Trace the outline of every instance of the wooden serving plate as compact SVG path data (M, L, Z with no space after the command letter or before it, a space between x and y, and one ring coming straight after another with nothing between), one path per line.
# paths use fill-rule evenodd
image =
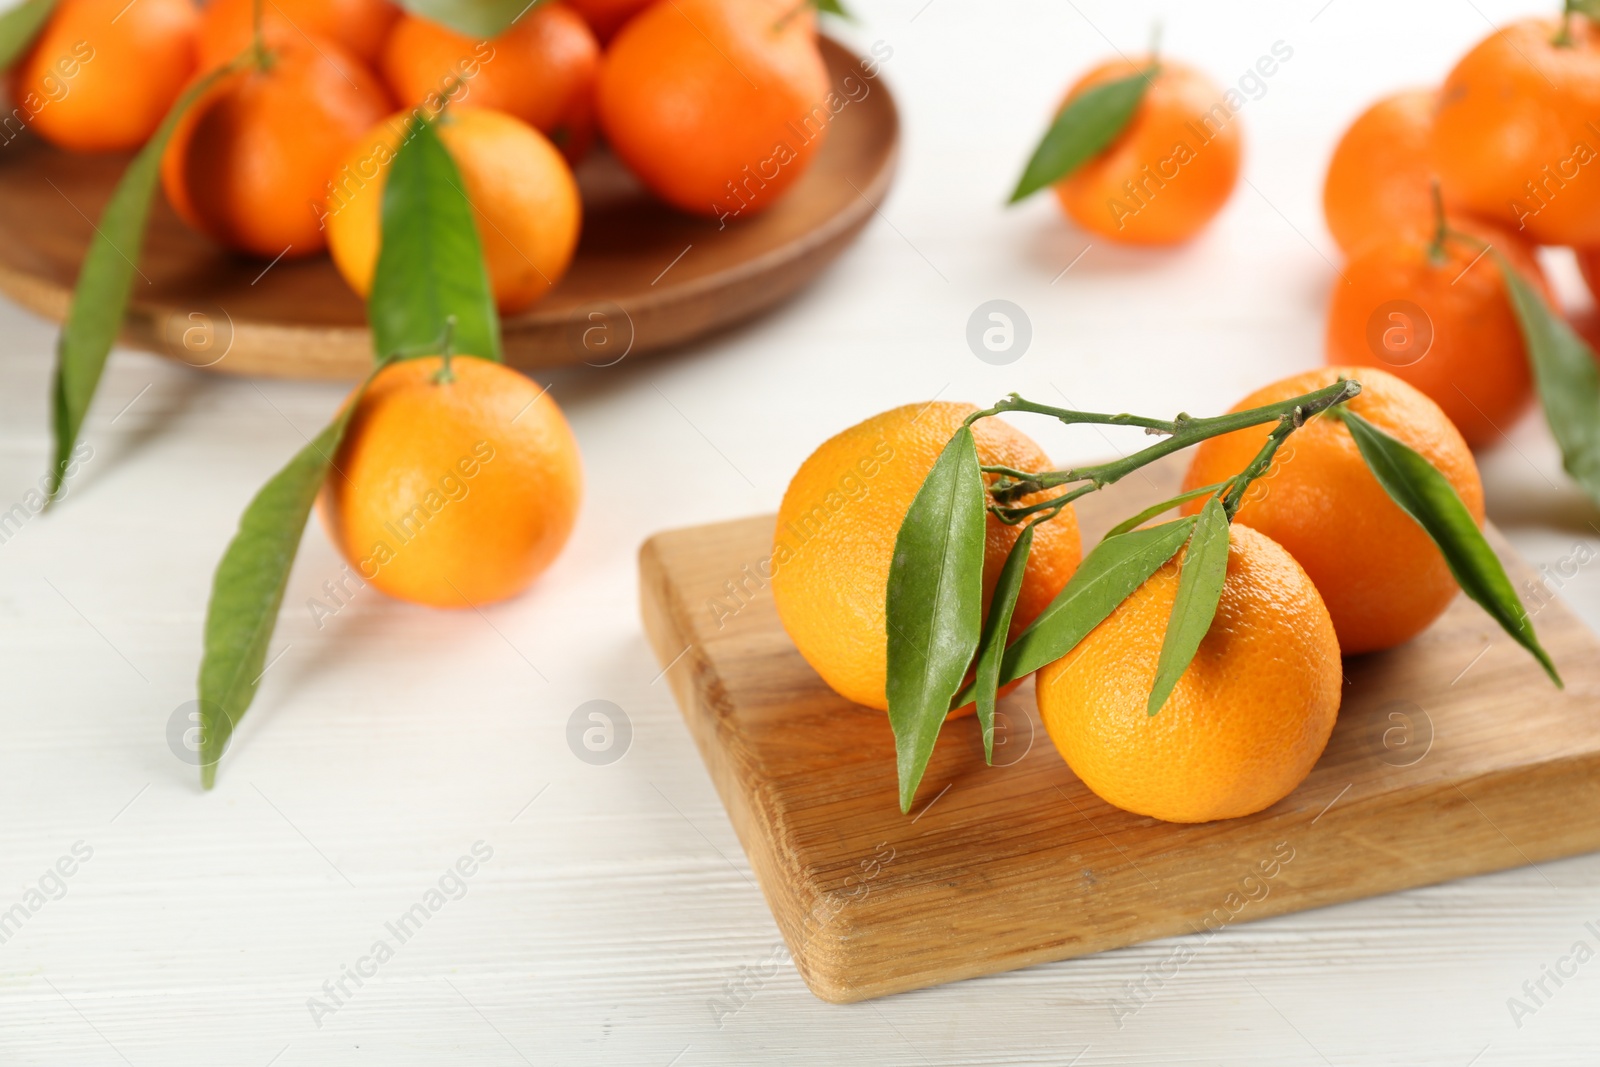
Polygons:
M1600 641L1548 593L1527 597L1537 628L1568 684L1556 691L1533 661L1462 596L1431 629L1401 649L1348 659L1340 719L1321 761L1294 794L1254 817L1197 825L1167 824L1112 808L1087 790L1060 759L1037 719L1030 682L1002 701L995 767L985 767L977 724L971 717L945 726L910 816L898 811L893 740L885 715L852 705L832 692L801 658L781 626L758 565L771 554L773 519L760 517L656 535L640 551L644 625L792 955L808 986L825 1001L848 1002L1184 933L1207 933L1240 922L1600 849ZM1080 519L1089 545L1116 520L1176 491L1182 467L1170 461L1080 504ZM1493 530L1489 536L1521 591L1538 579ZM1187 941L1173 950L1177 967L1195 947Z
M598 147L577 171L585 208L580 244L570 271L542 303L502 324L507 362L524 369L580 363L602 366L688 341L762 312L800 289L845 248L870 218L889 187L897 155L899 123L896 106L881 78L864 76L861 61L838 43L820 40L834 92L845 101L809 169L780 202L759 216L719 223L674 212L649 196L609 153ZM362 303L341 279L326 255L274 264L232 255L186 227L158 196L122 342L218 372L297 378L358 378L371 367L372 353ZM63 320L93 226L129 159L126 155L82 156L64 153L28 135L0 147L0 289L25 307L58 321Z

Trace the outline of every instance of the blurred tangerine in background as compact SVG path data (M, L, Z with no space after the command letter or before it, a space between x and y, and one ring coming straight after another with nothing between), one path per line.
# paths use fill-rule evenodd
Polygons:
M267 45L303 45L315 39L333 41L365 64L373 64L401 9L388 0L260 0L262 37ZM211 69L232 60L253 44L255 0L207 0L201 8L199 31L200 68Z
M446 95L453 79L461 79L461 91L450 98L473 106L499 110L519 118L550 138L573 164L585 156L594 139L594 95L600 60L600 47L583 19L561 3L544 3L532 9L503 34L481 42L409 13L401 17L383 49L381 69L393 94L402 105L421 104L432 96Z
M1224 207L1238 180L1243 139L1237 117L1224 101L1225 91L1200 71L1166 57L1109 60L1087 73L1069 89L1063 107L1093 87L1150 70L1149 85L1131 120L1111 144L1053 187L1063 210L1077 225L1095 234L1129 244L1160 245L1180 243L1194 237Z
M815 16L811 6L784 0L665 0L644 10L623 27L604 54L598 88L598 112L602 131L616 154L655 195L682 211L731 221L767 209L802 175L824 140L832 117L828 74L816 42Z
M324 215L328 180L353 143L390 110L387 94L372 72L336 44L326 40L275 45L265 66L251 65L223 76L183 115L162 159L162 184L173 207L185 222L227 247L266 258L310 255L325 247Z
M576 248L581 222L581 207L577 185L562 156L545 136L513 116L485 108L451 106L436 122L439 136L458 169L475 219L492 291L502 314L526 309L547 293L566 271ZM409 124L410 113L401 113L374 125L348 152L330 187L326 230L334 262L349 285L365 297L378 259L386 169Z
M30 125L40 136L59 147L84 153L135 149L153 134L196 68L197 11L189 0L62 0L31 47L9 72L10 97L30 113Z

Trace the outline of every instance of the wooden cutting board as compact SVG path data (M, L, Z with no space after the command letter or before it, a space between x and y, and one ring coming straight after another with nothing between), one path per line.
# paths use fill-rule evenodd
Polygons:
M848 1002L1179 934L1211 932L1241 922L1600 849L1600 644L1494 532L1490 533L1568 685L1563 693L1464 596L1429 630L1402 648L1345 660L1346 687L1337 727L1320 762L1296 792L1257 816L1200 825L1167 824L1112 808L1088 791L1059 757L1038 721L1030 682L1002 701L995 767L985 767L977 723L970 717L945 726L910 816L898 813L893 739L885 716L834 695L802 659L783 630L759 568L771 551L773 519L767 516L657 534L640 551L644 625L802 977L820 998ZM1182 465L1168 462L1079 504L1088 545L1118 519L1175 492ZM1177 947L1170 965L1181 966L1189 941ZM1132 992L1120 1011L1138 1010Z

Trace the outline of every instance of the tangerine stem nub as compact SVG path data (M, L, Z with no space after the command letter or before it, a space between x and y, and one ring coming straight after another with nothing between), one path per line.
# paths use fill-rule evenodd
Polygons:
M434 377L436 383L452 382L456 379L450 362L454 354L453 343L456 324L456 318L453 314L446 317L439 345L442 363L440 369Z

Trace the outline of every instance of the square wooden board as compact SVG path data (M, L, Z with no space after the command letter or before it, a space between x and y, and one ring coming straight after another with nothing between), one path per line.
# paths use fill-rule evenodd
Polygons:
M1400 649L1345 660L1346 686L1338 723L1324 755L1306 781L1286 799L1253 817L1198 825L1167 824L1112 808L1089 791L1061 760L1037 719L1030 681L1002 702L995 767L985 767L977 723L970 717L945 726L910 816L898 812L893 738L885 715L847 702L824 685L787 638L757 565L771 554L773 519L767 516L657 534L641 550L641 598L645 628L802 977L821 999L847 1002L1600 849L1600 641L1563 606L1533 584L1539 577L1490 532L1568 686L1563 692L1473 604L1461 596L1431 629ZM1182 467L1169 461L1079 504L1086 546L1120 518L1175 492Z

